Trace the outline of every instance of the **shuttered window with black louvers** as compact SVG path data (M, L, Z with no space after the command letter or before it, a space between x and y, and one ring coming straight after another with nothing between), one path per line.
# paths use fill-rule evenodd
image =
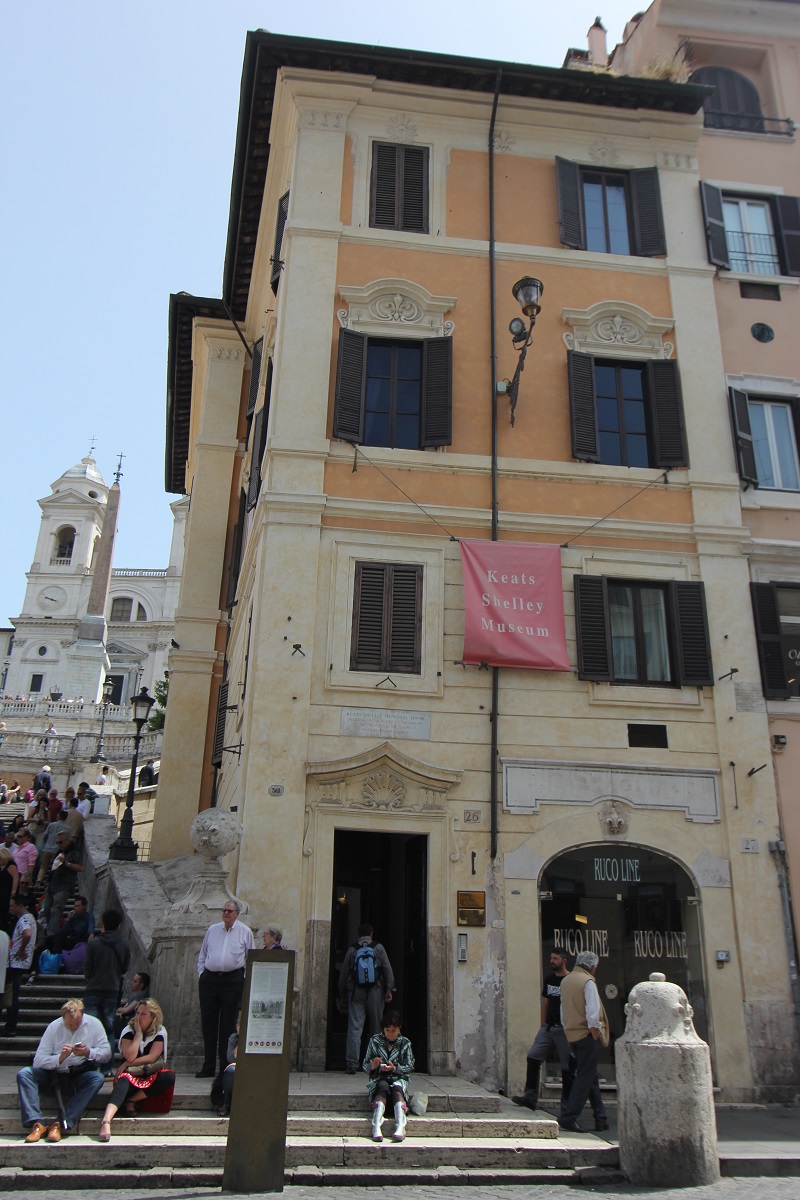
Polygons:
M579 677L586 680L605 681L612 679L612 658L606 581L603 577L575 576L574 585Z
M787 699L791 694L786 671L777 588L774 583L750 583L757 645L764 697L770 699Z
M724 269L730 269L730 260L724 223L724 214L721 189L701 180L700 185L701 201L707 245L708 260L711 264Z
M262 361L263 341L263 337L257 340L253 348L253 354L251 364L251 371L246 413L248 419L252 416L255 410L259 387Z
M289 190L279 199L278 206L273 253L271 261L271 270L270 283L273 293L277 294L283 262L281 257L282 253L284 232L288 215L289 201Z
M241 562L242 542L246 508L246 492L241 489L237 520L233 531L228 574L228 584L226 598L226 607L230 608L235 600Z
M229 683L224 681L220 686L218 697L214 735L211 760L212 765L219 767L222 762L226 723Z
M629 210L629 241L631 254L648 257L666 254L666 243L658 171L655 167L613 172L614 179L625 188ZM584 199L584 171L596 175L597 168L586 168L570 160L556 157L556 168L560 234L562 245L581 250L587 249L586 210Z
M373 146L370 198L370 227L424 233L428 233L429 148L376 142Z
M354 583L353 625L350 670L379 671L419 674L421 667L421 627L422 567L416 565L357 562Z
M679 376L676 361L668 359L649 360L647 366L654 460L651 465L658 467L684 466L688 464Z
M634 226L633 253L643 257L666 255L666 245L658 175L657 168L644 168L630 171L629 179Z
M694 581L673 581L670 585L670 604L673 620L673 637L675 648L676 683L692 686L711 686L714 682L705 599L704 584Z
M800 276L800 197L785 195L766 197L761 194L755 198L768 205L775 232L775 244L780 263L780 274L791 277ZM731 270L731 258L724 222L724 201L726 197L732 200L747 198L747 193L724 192L717 186L701 180L700 189L709 263L723 269ZM768 234L754 236L752 255L754 264L758 257L769 257L769 252L759 252L760 243L772 242ZM748 270L757 270L755 265L746 264L752 254L746 241L745 248L739 255L739 261L744 259ZM742 240L741 231L733 231L732 236ZM774 273L774 265L766 273Z
M739 478L747 484L758 487L758 479L754 443L752 434L747 393L731 386L729 394L734 442Z

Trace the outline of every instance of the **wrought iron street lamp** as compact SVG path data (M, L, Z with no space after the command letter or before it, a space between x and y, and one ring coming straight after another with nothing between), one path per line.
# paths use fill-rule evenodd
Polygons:
M519 348L519 358L514 375L506 390L510 401L511 426L515 421L515 414L521 374L524 368L527 351L531 344L533 327L541 308L541 298L544 288L541 281L526 275L513 286L512 291L526 317L530 318L528 324L520 317L513 318L509 326L514 346Z
M155 698L149 695L146 687L142 687L140 692L132 698L133 720L136 726L136 730L130 776L125 809L121 822L119 835L109 848L109 859L120 861L136 861L139 845L133 841L133 806L139 750L143 726L147 723L151 709L155 703Z
M108 709L114 689L114 681L108 677L103 684L102 695L103 693L100 735L98 741L95 754L90 758L90 763L94 764L106 762L106 757L104 753L104 727Z

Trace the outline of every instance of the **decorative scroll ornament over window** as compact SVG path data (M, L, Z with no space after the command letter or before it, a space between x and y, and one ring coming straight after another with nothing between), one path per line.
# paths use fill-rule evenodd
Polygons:
M600 302L587 309L562 309L562 319L572 327L572 332L563 333L564 344L571 350L620 358L672 358L675 349L674 342L664 340L664 335L674 330L674 319L655 317L642 307L626 302Z
M434 296L420 285L406 279L386 278L374 281L364 287L340 286L339 294L349 307L338 310L337 316L342 328L350 329L373 336L392 336L399 330L408 331L409 335L425 337L451 336L454 329L453 321L445 321L444 316L455 307L456 297Z

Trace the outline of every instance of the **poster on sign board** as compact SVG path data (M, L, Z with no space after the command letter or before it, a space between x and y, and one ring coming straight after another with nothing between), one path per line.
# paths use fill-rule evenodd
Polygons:
M492 666L555 671L568 671L563 602L560 547L556 545L462 540L460 544L464 583L465 629L463 661L470 664L487 663Z

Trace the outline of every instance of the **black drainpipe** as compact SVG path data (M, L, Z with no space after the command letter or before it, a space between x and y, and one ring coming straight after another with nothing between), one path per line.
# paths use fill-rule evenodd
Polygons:
M491 354L491 477L492 495L491 532L492 541L498 541L498 479L497 456L497 393L496 388L497 368L495 236L494 131L501 84L502 70L498 68L489 131L488 147L489 161L489 239ZM498 783L497 768L498 746L499 669L492 667L492 678L490 777L490 853L492 861L496 859L498 848Z

